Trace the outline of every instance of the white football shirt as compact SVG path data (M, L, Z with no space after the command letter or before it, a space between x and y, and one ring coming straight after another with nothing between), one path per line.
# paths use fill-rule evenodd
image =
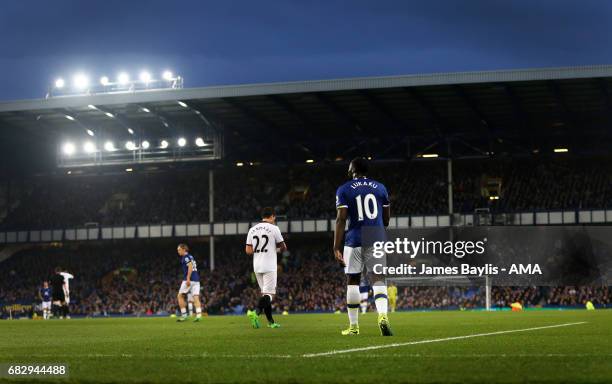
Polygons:
M65 289L65 293L68 294L69 292L69 280L74 278L75 277L71 274L67 272L60 272L60 273L64 278Z
M262 222L250 228L248 232L246 244L252 246L254 251L253 260L254 272L259 273L272 272L277 270L277 245L282 242L284 242L281 232L277 226L266 222Z

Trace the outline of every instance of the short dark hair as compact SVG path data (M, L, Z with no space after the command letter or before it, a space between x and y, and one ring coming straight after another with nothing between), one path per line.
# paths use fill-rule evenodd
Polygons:
M275 212L274 208L270 207L264 207L261 211L261 217L264 218L268 218L274 216L275 216Z
M367 159L363 157L355 157L351 162L353 165L354 172L358 173L356 174L364 175L368 172L369 168L369 164Z
M188 252L189 252L189 248L187 244L183 243L181 243L178 245L178 249L179 248L186 250Z
M55 268L55 273L60 273L62 270L62 268L58 266Z

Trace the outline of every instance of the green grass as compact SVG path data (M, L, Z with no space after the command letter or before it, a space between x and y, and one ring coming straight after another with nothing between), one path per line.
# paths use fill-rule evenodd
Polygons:
M197 382L256 382L260 383L297 382L395 383L400 382L612 382L612 311L590 311L491 312L432 312L391 314L390 319L396 336L389 338L379 336L375 313L369 313L360 319L361 336L343 338L338 332L347 325L346 314L276 316L283 328L251 330L246 317L210 317L199 323L177 323L171 318L139 319L84 319L41 321L0 321L0 363L30 363L61 362L70 364L70 382L163 382L174 383ZM587 322L579 325L438 342L408 345L382 349L306 358L304 354L509 330L553 325L574 322Z

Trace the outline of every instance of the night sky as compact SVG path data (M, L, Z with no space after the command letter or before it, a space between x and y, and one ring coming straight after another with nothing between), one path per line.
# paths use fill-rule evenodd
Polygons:
M43 97L48 86L60 75L69 80L75 72L86 72L95 82L103 74L113 78L124 69L136 77L139 71L146 69L156 74L167 68L183 76L187 87L214 85L455 71L483 70L612 63L612 1L484 1L329 1L108 1L19 0L2 2L0 6L0 100Z

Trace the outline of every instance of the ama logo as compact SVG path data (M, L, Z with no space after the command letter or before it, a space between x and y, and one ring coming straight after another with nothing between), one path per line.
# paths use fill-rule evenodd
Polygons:
M521 264L512 264L510 268L509 274L527 274L532 275L537 274L542 275L542 272L540 267L539 264L529 264L525 265Z

